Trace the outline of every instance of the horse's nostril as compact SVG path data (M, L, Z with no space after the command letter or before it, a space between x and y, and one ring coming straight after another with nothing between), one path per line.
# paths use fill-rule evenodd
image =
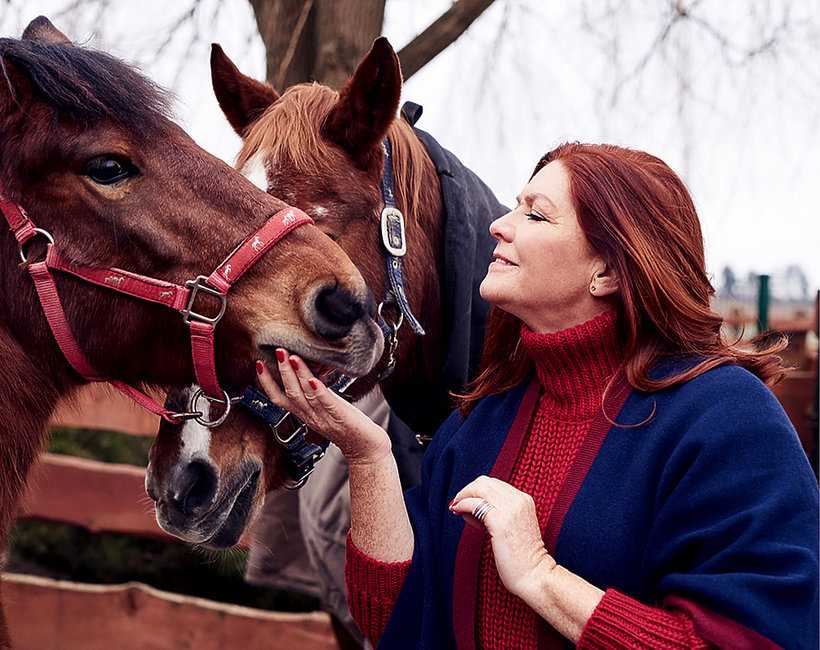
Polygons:
M367 306L346 290L337 285L322 289L317 295L315 301L315 312L317 317L315 324L317 333L325 339L334 340L342 338L349 333L355 323L365 315Z
M216 493L217 479L215 472L206 462L196 460L189 463L177 476L171 483L168 490L168 501L170 505L185 515L191 515L203 506L210 505Z

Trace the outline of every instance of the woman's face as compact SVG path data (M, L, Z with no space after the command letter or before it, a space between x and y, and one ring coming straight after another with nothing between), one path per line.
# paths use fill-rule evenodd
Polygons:
M561 161L554 161L541 168L517 197L518 207L491 223L490 232L497 242L492 261L479 291L485 300L519 318L533 330L541 332L558 331L590 319L608 307L601 299L590 292L590 285L606 268L601 258L593 251L580 227L570 196L570 179ZM596 293L603 297L604 291L596 286Z

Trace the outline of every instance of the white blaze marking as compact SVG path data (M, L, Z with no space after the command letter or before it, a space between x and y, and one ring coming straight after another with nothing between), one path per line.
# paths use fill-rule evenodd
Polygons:
M320 219L328 214L328 209L318 205L316 205L311 207L309 211L316 220Z
M190 460L195 457L209 460L210 431L208 428L200 424L194 419L185 420L181 433L182 449L180 456ZM209 419L210 403L205 399L200 399L196 406L198 410L204 411L203 416L205 420ZM196 388L192 387L187 394L192 395Z
M242 170L242 174L256 186L260 189L267 192L268 186L267 169L262 155L258 154L251 158Z

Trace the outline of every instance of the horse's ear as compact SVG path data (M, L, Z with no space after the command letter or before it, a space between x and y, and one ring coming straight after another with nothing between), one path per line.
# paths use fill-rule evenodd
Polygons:
M257 81L243 74L224 52L219 44L213 43L210 62L213 88L218 102L230 124L240 136L244 136L248 127L271 105L280 97L274 88L268 84Z
M55 44L70 44L71 42L63 33L54 26L49 19L41 15L31 21L22 34L22 40L32 40Z
M400 64L398 57L387 39L381 37L375 40L371 49L358 66L354 74L341 91L338 101L326 118L322 131L324 137L344 148L361 167L368 168L381 142L397 114L401 95L402 80Z

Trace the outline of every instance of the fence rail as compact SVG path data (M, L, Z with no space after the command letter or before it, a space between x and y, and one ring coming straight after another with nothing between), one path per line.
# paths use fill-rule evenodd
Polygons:
M25 575L7 573L3 575L3 595L13 645L16 650L161 650L192 648L199 650L251 649L260 648L275 650L331 650L337 648L328 616L322 613L296 614L269 612L163 592L140 583L101 585L83 584Z

